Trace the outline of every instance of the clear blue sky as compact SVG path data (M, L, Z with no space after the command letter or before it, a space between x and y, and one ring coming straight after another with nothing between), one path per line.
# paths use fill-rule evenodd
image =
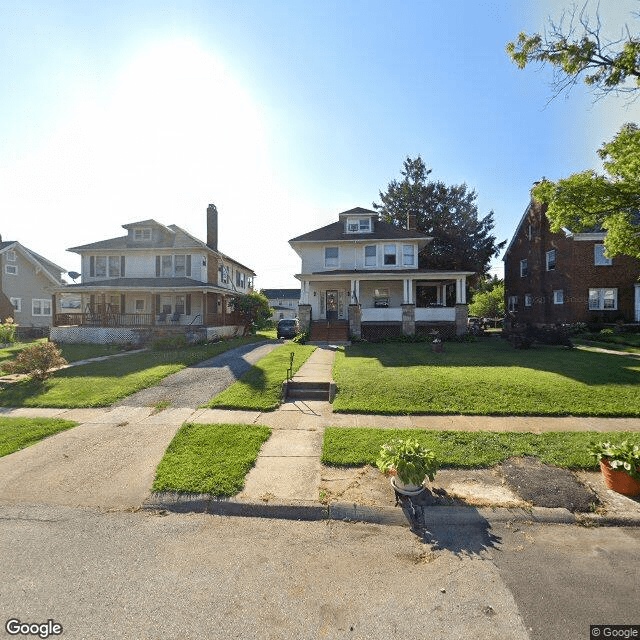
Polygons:
M122 224L149 218L180 226L204 240L206 204L215 202L220 213L220 249L257 271L257 287L293 287L300 264L287 239L337 220L337 212L356 206L370 207L391 180L399 177L404 158L420 154L433 171L432 178L476 189L481 215L494 211L498 239L509 239L527 204L532 183L543 176L555 179L599 164L595 151L627 121L638 121L640 104L624 108L622 99L607 99L593 105L591 96L581 87L548 105L550 71L518 70L509 60L504 46L521 31L541 31L548 16L558 18L569 2L508 0L494 1L292 1L34 2L0 0L0 233L5 240L17 240L69 270L79 270L79 259L66 248L123 234ZM637 28L630 11L640 9L637 0L600 0L600 14L614 36L626 21Z

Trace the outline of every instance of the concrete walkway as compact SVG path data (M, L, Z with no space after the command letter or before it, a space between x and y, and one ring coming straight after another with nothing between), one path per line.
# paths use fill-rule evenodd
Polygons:
M186 421L201 423L258 424L272 427L272 436L263 446L255 466L248 475L244 490L226 504L241 504L252 513L267 505L275 508L280 504L310 505L321 510L319 496L322 468L320 461L323 433L326 426L482 431L511 431L539 433L549 431L640 431L640 418L618 418L455 416L395 416L334 414L328 402L298 400L284 404L276 411L263 413L258 411L232 411L220 409L170 408L157 412L148 406L118 406L102 409L56 409L0 408L0 415L15 417L57 417L80 422L79 426L46 439L35 445L0 459L0 501L12 503L35 503L95 507L109 509L137 509L149 499L156 467L177 430ZM317 348L295 376L299 380L330 381L335 349Z

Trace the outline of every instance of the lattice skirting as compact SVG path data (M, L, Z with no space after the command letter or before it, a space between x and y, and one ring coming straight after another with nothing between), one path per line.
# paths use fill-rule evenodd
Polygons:
M141 344L147 342L150 337L150 329L136 329L112 327L51 327L50 340L57 343L80 343L103 344Z
M431 334L435 329L441 338L452 338L456 336L456 324L453 322L421 322L416 324L416 335L426 335Z
M363 339L369 341L373 342L395 337L402 336L402 323L398 322L394 323L383 323L367 322L361 324L361 334Z

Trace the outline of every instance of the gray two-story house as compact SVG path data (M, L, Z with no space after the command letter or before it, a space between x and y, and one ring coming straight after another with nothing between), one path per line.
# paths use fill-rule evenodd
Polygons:
M63 284L62 275L66 270L38 254L17 241L4 241L0 240L0 320L12 317L24 335L28 335L28 329L44 329L51 326L53 318L53 296Z
M252 291L255 271L218 250L218 211L212 203L207 210L207 241L203 242L176 225L164 225L152 219L122 225L127 233L123 236L75 247L68 250L81 255L81 283L66 286L64 294L74 293L80 297L80 311L71 313L57 306L54 322L55 326L78 327L106 327L122 329L109 338L126 334L124 330L135 328L180 327L192 329L204 326L219 335L237 332L242 324L233 307L234 297ZM65 331L77 339L83 339L79 332Z

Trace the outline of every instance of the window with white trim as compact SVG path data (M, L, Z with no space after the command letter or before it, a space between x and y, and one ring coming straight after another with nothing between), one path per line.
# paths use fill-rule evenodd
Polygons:
M7 261L11 262L15 262L16 260L16 255L15 251L11 250L9 250L6 255L7 257Z
M589 310L617 310L617 288L589 288Z
M373 296L374 300L374 307L379 308L388 308L390 303L389 290L388 288L375 288Z
M6 264L5 267L5 273L9 275L17 275L18 273L18 267L15 265L10 265Z
M554 304L560 305L559 304L564 304L564 299L563 290L554 290L553 293L553 298Z
M338 267L339 261L339 251L338 247L325 247L324 252L324 264L325 268L334 268Z
M151 228L143 228L134 228L134 241L150 241L152 238L152 232Z
M52 316L51 305L51 299L32 299L32 316Z
M512 312L517 310L518 302L518 296L509 296L508 299L508 310Z
M12 298L9 298L11 303L13 306L15 311L17 312L21 312L21 298L14 297L10 297Z
M612 265L612 259L605 256L605 248L604 244L594 244L594 264L597 266L608 266Z
M414 249L414 245L403 245L403 266L414 266L415 262Z
M533 299L532 294L525 294L524 299L524 306L527 307L531 307L532 305L532 301Z
M384 265L396 265L396 247L394 243L389 245L384 245Z
M524 259L520 260L520 276L525 278L528 274L528 261L527 259Z
M364 218L359 220L359 231L362 232L369 232L370 230L370 219L368 218Z
M551 271L555 270L556 266L556 250L554 249L546 252L546 270Z
M364 263L365 267L375 267L377 263L377 249L376 245L366 245L364 248Z

